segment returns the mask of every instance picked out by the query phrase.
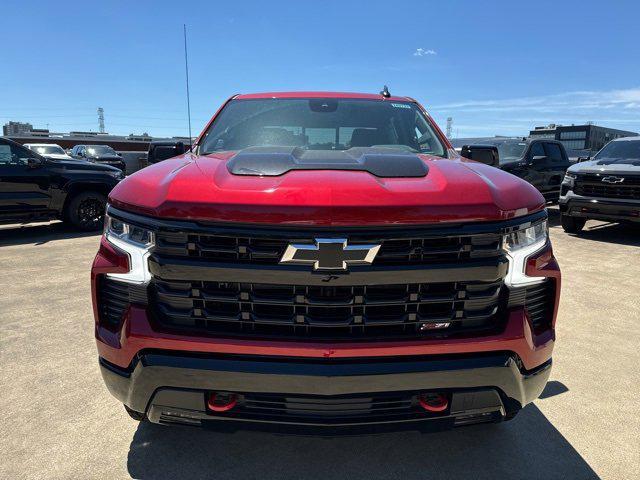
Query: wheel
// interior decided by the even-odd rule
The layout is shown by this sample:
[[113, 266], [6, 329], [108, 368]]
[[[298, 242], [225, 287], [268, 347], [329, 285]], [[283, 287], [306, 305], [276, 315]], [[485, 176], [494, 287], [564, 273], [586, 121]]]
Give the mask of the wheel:
[[103, 225], [106, 205], [106, 200], [105, 196], [97, 192], [89, 191], [76, 194], [68, 203], [64, 213], [64, 218], [76, 228], [85, 231], [93, 231], [101, 229]]
[[127, 413], [133, 420], [138, 421], [144, 421], [146, 418], [146, 414], [144, 413], [133, 410], [126, 405], [124, 405], [124, 407]]
[[561, 220], [562, 228], [566, 233], [577, 234], [582, 230], [586, 222], [585, 218], [576, 217], [572, 217], [564, 214], [561, 214]]

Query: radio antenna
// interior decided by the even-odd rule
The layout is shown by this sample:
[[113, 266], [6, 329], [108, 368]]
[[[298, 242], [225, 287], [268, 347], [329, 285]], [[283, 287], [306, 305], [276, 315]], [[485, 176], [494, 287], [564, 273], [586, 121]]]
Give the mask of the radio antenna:
[[184, 44], [185, 67], [186, 79], [186, 89], [187, 103], [188, 121], [189, 143], [189, 151], [192, 151], [192, 145], [193, 143], [191, 126], [190, 103], [189, 80], [188, 60], [187, 49], [187, 41], [186, 24], [183, 24]]

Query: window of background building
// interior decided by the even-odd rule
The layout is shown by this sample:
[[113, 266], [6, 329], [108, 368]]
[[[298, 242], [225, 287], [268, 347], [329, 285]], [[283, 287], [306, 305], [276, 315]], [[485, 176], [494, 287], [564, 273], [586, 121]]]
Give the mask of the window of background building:
[[583, 140], [566, 140], [561, 142], [567, 150], [568, 149], [578, 150], [586, 148], [585, 147], [585, 141]]
[[585, 139], [586, 137], [586, 131], [570, 131], [568, 132], [561, 132], [560, 137], [560, 139], [564, 140], [579, 139]]

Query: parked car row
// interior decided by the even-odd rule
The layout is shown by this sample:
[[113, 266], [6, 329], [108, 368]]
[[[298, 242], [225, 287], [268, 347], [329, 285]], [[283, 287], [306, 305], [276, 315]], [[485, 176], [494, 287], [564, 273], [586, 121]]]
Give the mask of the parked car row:
[[578, 234], [589, 219], [617, 222], [640, 222], [640, 137], [628, 137], [612, 140], [593, 157], [580, 157], [577, 163], [571, 164], [562, 143], [553, 140], [501, 139], [477, 145], [469, 145], [462, 147], [461, 155], [493, 165], [528, 181], [542, 193], [546, 200], [559, 203], [562, 227], [568, 233]]
[[110, 165], [71, 158], [45, 145], [30, 145], [26, 147], [6, 138], [0, 138], [0, 223], [22, 223], [55, 219], [59, 219], [69, 223], [79, 230], [95, 230], [102, 227], [107, 195], [111, 190], [124, 176], [123, 171]]
[[71, 160], [75, 159], [88, 161], [94, 163], [109, 165], [119, 169], [126, 174], [126, 164], [121, 155], [108, 145], [77, 145], [67, 152], [60, 146], [52, 143], [27, 143], [23, 145], [30, 150], [50, 159], [67, 160]]

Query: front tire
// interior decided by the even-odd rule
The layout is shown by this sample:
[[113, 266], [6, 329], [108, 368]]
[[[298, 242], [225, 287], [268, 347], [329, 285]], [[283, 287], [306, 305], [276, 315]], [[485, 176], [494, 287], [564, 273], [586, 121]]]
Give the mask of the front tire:
[[106, 205], [106, 197], [99, 192], [89, 191], [76, 194], [68, 203], [64, 213], [65, 219], [76, 228], [83, 231], [95, 231], [101, 229], [103, 225]]
[[583, 228], [586, 222], [586, 218], [573, 217], [563, 214], [561, 216], [561, 223], [563, 230], [567, 233], [574, 234], [578, 234]]

